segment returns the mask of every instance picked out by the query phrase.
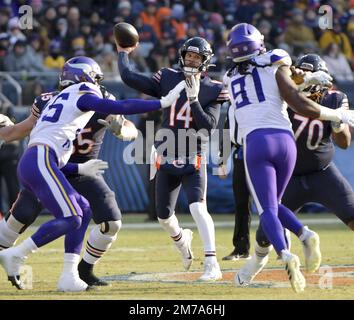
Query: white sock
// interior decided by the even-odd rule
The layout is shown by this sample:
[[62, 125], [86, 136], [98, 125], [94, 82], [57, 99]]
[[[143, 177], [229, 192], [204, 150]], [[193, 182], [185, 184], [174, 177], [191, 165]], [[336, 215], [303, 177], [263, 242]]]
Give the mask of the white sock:
[[257, 260], [261, 260], [267, 256], [272, 251], [273, 247], [272, 245], [265, 247], [261, 247], [256, 240], [255, 245], [255, 258], [256, 256]]
[[78, 264], [80, 260], [80, 255], [72, 253], [65, 253], [64, 256], [64, 262], [63, 269], [63, 273], [77, 273], [78, 271]]
[[207, 256], [205, 257], [205, 261], [206, 265], [208, 263], [209, 265], [209, 263], [213, 264], [218, 262], [217, 261], [216, 256]]
[[289, 258], [289, 257], [293, 256], [289, 250], [285, 249], [281, 250], [281, 257], [284, 262], [287, 262]]
[[0, 250], [2, 250], [13, 246], [18, 238], [19, 237], [19, 233], [12, 230], [5, 219], [2, 219], [0, 222]]
[[20, 232], [23, 228], [25, 225], [19, 221], [11, 214], [10, 214], [7, 220], [7, 224], [10, 229], [15, 232], [19, 234], [20, 234]]
[[172, 214], [169, 218], [165, 219], [158, 218], [158, 220], [160, 224], [167, 232], [172, 238], [175, 238], [176, 237], [181, 233], [182, 229], [179, 225], [178, 219], [177, 218], [175, 214]]
[[30, 236], [29, 238], [25, 239], [22, 243], [15, 247], [13, 247], [13, 250], [17, 253], [15, 254], [21, 257], [26, 257], [29, 253], [33, 253], [38, 250], [38, 248]]
[[196, 223], [198, 230], [204, 246], [204, 250], [206, 254], [211, 253], [209, 254], [215, 253], [216, 249], [215, 242], [215, 232], [214, 223], [209, 213], [208, 212], [206, 204], [201, 202], [197, 202], [190, 204], [189, 208], [193, 218]]
[[307, 226], [304, 226], [302, 230], [302, 232], [300, 236], [299, 237], [300, 241], [302, 241], [302, 242], [306, 240], [312, 233], [309, 230]]
[[104, 234], [100, 231], [100, 226], [96, 224], [92, 229], [87, 240], [86, 249], [83, 256], [84, 261], [90, 264], [96, 264], [102, 257], [106, 251], [110, 248], [112, 244], [117, 238], [117, 233], [114, 236], [110, 235]]

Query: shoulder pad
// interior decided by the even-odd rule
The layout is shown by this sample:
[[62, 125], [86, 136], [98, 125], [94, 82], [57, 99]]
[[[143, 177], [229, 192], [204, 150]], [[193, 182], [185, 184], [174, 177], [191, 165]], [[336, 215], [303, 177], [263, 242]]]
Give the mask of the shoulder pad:
[[[99, 87], [93, 84], [88, 82], [83, 82], [85, 83], [81, 83], [77, 84], [79, 93], [82, 94], [87, 93], [94, 94], [100, 97], [101, 98], [103, 97], [102, 93]], [[74, 87], [73, 85], [72, 87]]]
[[292, 60], [288, 53], [285, 50], [281, 49], [275, 49], [269, 51], [254, 58], [254, 62], [261, 66], [282, 65], [291, 66], [292, 62]]
[[54, 97], [54, 96], [58, 95], [59, 91], [55, 91], [53, 92], [43, 93], [35, 98], [33, 104], [32, 103], [31, 113], [37, 118], [39, 117], [41, 113], [48, 101]]

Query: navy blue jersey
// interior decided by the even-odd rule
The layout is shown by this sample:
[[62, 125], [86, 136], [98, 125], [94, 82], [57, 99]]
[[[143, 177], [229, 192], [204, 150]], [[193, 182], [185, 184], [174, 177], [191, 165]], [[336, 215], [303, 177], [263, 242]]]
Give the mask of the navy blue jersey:
[[[185, 156], [199, 154], [203, 151], [211, 130], [216, 128], [219, 119], [220, 111], [220, 107], [222, 103], [229, 100], [227, 89], [224, 89], [222, 83], [211, 79], [207, 75], [201, 79], [200, 83], [199, 102], [195, 102], [190, 105], [186, 96], [185, 90], [182, 91], [179, 98], [176, 103], [169, 108], [163, 109], [162, 129], [169, 129], [174, 133], [174, 145], [167, 151], [174, 151], [174, 155]], [[129, 86], [146, 94], [159, 98], [166, 95], [179, 83], [185, 79], [184, 72], [168, 68], [164, 68], [160, 70], [151, 77], [132, 71], [127, 54], [120, 52], [118, 62], [119, 70], [123, 81]], [[178, 145], [179, 137], [183, 136], [183, 140], [187, 135], [193, 135], [192, 130], [188, 131], [188, 129], [194, 129], [197, 131], [201, 129], [206, 129], [209, 135], [198, 135], [197, 150], [190, 150], [184, 148], [184, 143]], [[155, 146], [156, 148], [168, 139], [164, 134], [163, 130], [159, 130], [156, 137]]]
[[[296, 114], [291, 109], [287, 109], [289, 114], [296, 140], [297, 146], [297, 160], [293, 175], [303, 175], [321, 170], [327, 166], [332, 160], [334, 153], [334, 145], [331, 136], [332, 130], [330, 121], [323, 121], [316, 119], [312, 119]], [[335, 110], [340, 107], [348, 107], [348, 100], [346, 95], [339, 91], [326, 91], [319, 102], [320, 104]]]
[[[73, 152], [68, 162], [78, 163], [82, 163], [87, 161], [91, 159], [97, 159], [98, 157], [101, 145], [102, 145], [105, 132], [105, 127], [97, 122], [98, 119], [105, 119], [107, 115], [98, 113], [94, 113], [94, 114], [84, 128], [80, 132], [77, 136], [73, 143], [74, 147]], [[35, 98], [31, 111], [34, 116], [38, 118], [40, 114], [45, 107], [48, 101], [54, 96], [58, 95], [60, 91], [53, 91], [55, 92], [44, 93], [39, 96]]]
[[[185, 150], [178, 145], [178, 139], [181, 134], [181, 130], [187, 132], [188, 129], [193, 129], [197, 131], [201, 129], [210, 129], [210, 128], [199, 125], [195, 119], [194, 107], [189, 104], [185, 91], [183, 91], [176, 103], [169, 108], [163, 109], [163, 115], [161, 128], [171, 129], [174, 133], [175, 139], [175, 155], [188, 155], [195, 152], [188, 150], [188, 142], [187, 145], [187, 149]], [[220, 105], [224, 102], [228, 100], [228, 93], [222, 90], [222, 83], [212, 80], [208, 77], [201, 78], [199, 98], [200, 105], [204, 111], [209, 113], [214, 119], [216, 125], [218, 121]], [[160, 90], [160, 96], [164, 96], [180, 82], [185, 79], [185, 77], [182, 71], [177, 71], [173, 69], [165, 68], [156, 73], [152, 78], [159, 84]], [[199, 155], [203, 149], [204, 151], [203, 145], [207, 140], [201, 136], [198, 140], [197, 148], [197, 152]], [[155, 141], [155, 147], [157, 147], [164, 142], [162, 141]]]

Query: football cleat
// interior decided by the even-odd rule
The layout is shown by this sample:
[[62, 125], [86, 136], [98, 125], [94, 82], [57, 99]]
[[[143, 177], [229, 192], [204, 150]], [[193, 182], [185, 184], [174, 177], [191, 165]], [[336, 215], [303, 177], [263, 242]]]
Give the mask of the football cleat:
[[302, 240], [304, 254], [305, 258], [305, 262], [306, 270], [311, 273], [317, 272], [315, 271], [319, 269], [321, 262], [322, 256], [321, 258], [320, 243], [320, 239], [317, 233], [311, 230], [309, 230], [305, 225], [304, 230], [305, 228], [307, 234], [307, 238], [303, 241]]
[[12, 283], [13, 286], [20, 290], [24, 289], [23, 285], [20, 279], [20, 270], [24, 262], [27, 257], [24, 257], [18, 256], [13, 248], [9, 248], [0, 252], [0, 263], [3, 267], [8, 276], [8, 280]]
[[78, 271], [80, 279], [87, 283], [90, 286], [107, 286], [110, 284], [105, 281], [101, 279], [94, 275], [93, 270], [93, 265], [89, 264], [83, 260], [82, 259], [78, 266]]
[[282, 258], [285, 264], [285, 268], [287, 272], [289, 280], [294, 291], [297, 293], [303, 292], [306, 286], [306, 281], [303, 275], [300, 270], [300, 262], [299, 258], [295, 255], [288, 252], [286, 253], [282, 252]]
[[233, 251], [228, 255], [222, 258], [223, 261], [234, 261], [242, 259], [250, 259], [251, 257], [248, 252], [244, 253], [239, 253], [235, 251]]
[[212, 262], [206, 262], [205, 265], [204, 269], [204, 273], [198, 280], [198, 281], [209, 282], [217, 281], [222, 279], [222, 273], [219, 265], [218, 262], [214, 261]]
[[77, 271], [75, 272], [76, 271], [72, 272], [63, 272], [60, 277], [58, 283], [57, 287], [58, 291], [65, 292], [79, 292], [88, 290], [90, 288], [87, 283], [80, 279], [79, 275]]
[[258, 273], [261, 272], [267, 263], [269, 259], [268, 255], [262, 258], [258, 257], [255, 253], [251, 258], [238, 272], [235, 276], [235, 286], [241, 287], [245, 287], [249, 286]]
[[191, 247], [191, 245], [193, 237], [193, 232], [189, 229], [183, 229], [182, 232], [182, 238], [178, 241], [175, 242], [176, 248], [180, 251], [182, 259], [183, 267], [187, 272], [190, 268], [192, 264], [194, 256]]

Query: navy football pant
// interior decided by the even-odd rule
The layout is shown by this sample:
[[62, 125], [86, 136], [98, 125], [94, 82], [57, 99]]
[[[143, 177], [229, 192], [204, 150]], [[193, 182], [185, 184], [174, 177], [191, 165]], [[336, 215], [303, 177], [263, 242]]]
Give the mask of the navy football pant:
[[184, 189], [188, 200], [188, 204], [193, 204], [191, 203], [206, 201], [207, 179], [206, 164], [201, 164], [200, 169], [190, 174], [182, 175], [176, 175], [170, 174], [161, 170], [158, 170], [155, 177], [156, 181], [155, 190], [157, 216], [161, 219], [166, 219], [174, 213], [176, 204], [181, 187]]

